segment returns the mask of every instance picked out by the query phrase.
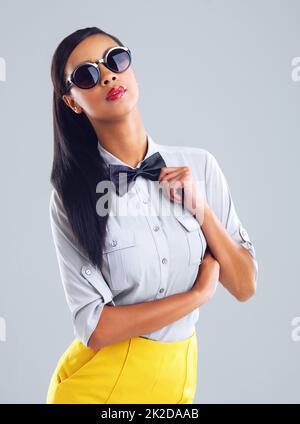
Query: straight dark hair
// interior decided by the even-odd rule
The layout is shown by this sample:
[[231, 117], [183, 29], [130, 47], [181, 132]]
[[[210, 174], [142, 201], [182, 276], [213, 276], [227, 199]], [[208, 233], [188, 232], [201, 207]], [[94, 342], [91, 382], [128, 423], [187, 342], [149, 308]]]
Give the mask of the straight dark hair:
[[97, 194], [96, 187], [99, 182], [108, 179], [107, 167], [97, 147], [98, 139], [92, 125], [84, 113], [76, 114], [65, 103], [61, 97], [65, 93], [66, 87], [64, 71], [65, 65], [71, 52], [81, 41], [94, 34], [103, 34], [109, 36], [121, 46], [124, 46], [118, 38], [96, 27], [89, 27], [75, 31], [62, 40], [54, 52], [51, 65], [51, 77], [53, 85], [53, 121], [54, 143], [53, 161], [51, 173], [50, 182], [56, 190], [63, 204], [69, 222], [78, 244], [90, 261], [96, 267], [102, 267], [102, 254], [104, 245], [108, 215], [100, 216], [96, 211], [96, 204], [99, 198], [107, 193]]

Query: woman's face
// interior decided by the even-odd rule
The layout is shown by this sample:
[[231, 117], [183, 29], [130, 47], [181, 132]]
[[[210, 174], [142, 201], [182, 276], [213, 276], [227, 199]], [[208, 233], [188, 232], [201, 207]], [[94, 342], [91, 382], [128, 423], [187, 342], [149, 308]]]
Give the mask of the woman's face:
[[[107, 121], [122, 117], [122, 115], [127, 114], [135, 107], [139, 96], [138, 84], [131, 64], [128, 69], [121, 73], [116, 73], [106, 68], [103, 63], [98, 65], [101, 75], [101, 79], [96, 86], [89, 89], [81, 89], [73, 84], [68, 94], [63, 95], [63, 99], [67, 105], [73, 109], [76, 107], [76, 113], [84, 112], [90, 120]], [[79, 63], [85, 61], [94, 61], [103, 57], [107, 49], [119, 45], [113, 39], [104, 34], [96, 34], [88, 37], [77, 45], [70, 55], [65, 67], [65, 80]], [[122, 85], [127, 89], [124, 95], [116, 100], [112, 101], [105, 100], [110, 89], [117, 85]]]

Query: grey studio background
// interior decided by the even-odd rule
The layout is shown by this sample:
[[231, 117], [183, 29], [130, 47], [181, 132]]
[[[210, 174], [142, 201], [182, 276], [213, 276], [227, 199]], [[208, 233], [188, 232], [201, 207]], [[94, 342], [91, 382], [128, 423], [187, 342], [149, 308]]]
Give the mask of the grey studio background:
[[61, 284], [50, 228], [48, 208], [51, 185], [49, 181], [53, 150], [52, 117], [52, 87], [50, 77], [50, 62], [56, 46], [66, 36], [79, 28], [97, 26], [119, 37], [133, 51], [133, 64], [140, 87], [139, 105], [146, 128], [155, 141], [162, 144], [196, 146], [204, 148], [213, 153], [219, 162], [229, 183], [237, 210], [255, 245], [259, 266], [257, 295], [241, 304], [221, 286], [212, 300], [201, 308], [197, 325], [198, 341], [198, 382], [195, 403], [300, 403], [300, 294], [298, 264], [299, 260], [299, 192], [300, 34], [299, 18], [300, 1], [259, 0], [145, 1], [110, 1], [45, 1], [0, 2], [0, 61], [1, 215], [0, 382], [0, 403], [44, 403], [50, 378], [59, 357], [74, 338], [70, 315]]

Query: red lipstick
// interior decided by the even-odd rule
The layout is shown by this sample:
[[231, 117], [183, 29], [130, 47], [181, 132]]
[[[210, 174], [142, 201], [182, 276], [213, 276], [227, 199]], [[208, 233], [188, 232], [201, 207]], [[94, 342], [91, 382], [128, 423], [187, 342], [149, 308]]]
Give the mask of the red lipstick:
[[121, 97], [125, 94], [126, 90], [126, 88], [122, 86], [116, 86], [112, 88], [107, 94], [106, 100], [113, 100], [117, 99]]

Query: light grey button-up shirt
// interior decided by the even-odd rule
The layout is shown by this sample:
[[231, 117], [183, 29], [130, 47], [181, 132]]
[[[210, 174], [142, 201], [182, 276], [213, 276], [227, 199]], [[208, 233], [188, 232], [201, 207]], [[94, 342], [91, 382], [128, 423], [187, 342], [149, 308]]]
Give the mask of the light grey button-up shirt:
[[[180, 205], [172, 202], [163, 194], [158, 182], [138, 176], [134, 182], [130, 184], [128, 192], [119, 197], [113, 190], [111, 209], [107, 224], [102, 269], [97, 269], [90, 264], [88, 259], [76, 244], [62, 203], [55, 189], [52, 189], [49, 206], [51, 227], [63, 286], [67, 302], [71, 312], [74, 334], [78, 338], [87, 346], [89, 339], [99, 320], [104, 305], [125, 305], [156, 300], [170, 295], [187, 291], [192, 288], [207, 246], [206, 239], [198, 222], [187, 209], [182, 210]], [[226, 179], [215, 158], [211, 153], [202, 148], [182, 146], [170, 146], [158, 144], [148, 135], [148, 149], [144, 159], [158, 151], [165, 161], [167, 166], [189, 166], [193, 175], [198, 182], [204, 197], [232, 238], [247, 249], [255, 259], [256, 271], [258, 270], [255, 249], [237, 214]], [[199, 315], [198, 308], [180, 319], [155, 331], [140, 336], [166, 342], [181, 340], [191, 336]], [[107, 164], [119, 164], [129, 166], [109, 152], [98, 142], [98, 150]]]

